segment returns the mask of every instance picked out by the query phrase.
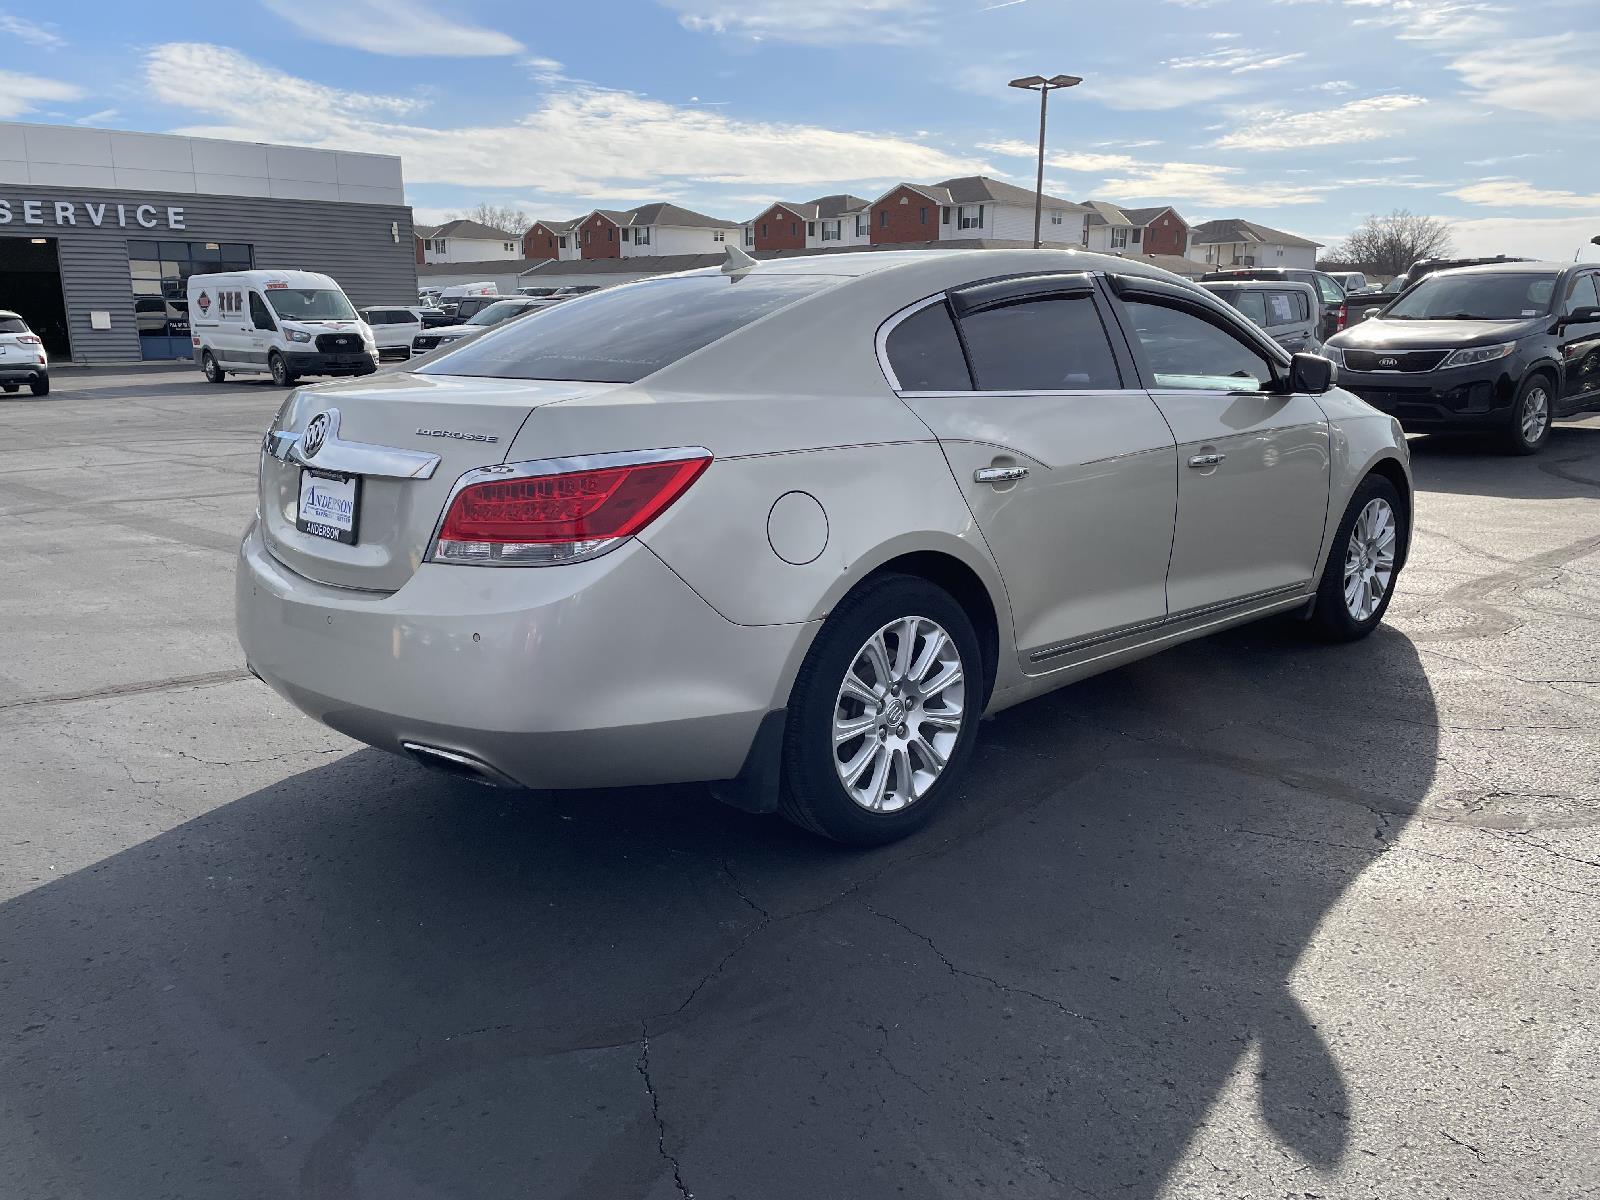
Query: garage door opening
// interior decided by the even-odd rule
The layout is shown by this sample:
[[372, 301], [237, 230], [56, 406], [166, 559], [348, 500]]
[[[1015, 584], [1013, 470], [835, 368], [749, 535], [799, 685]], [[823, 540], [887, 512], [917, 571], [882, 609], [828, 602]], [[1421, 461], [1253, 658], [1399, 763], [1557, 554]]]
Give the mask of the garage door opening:
[[50, 238], [0, 237], [0, 308], [13, 310], [22, 316], [32, 330], [41, 337], [52, 360], [71, 360], [67, 314], [62, 287], [57, 240]]

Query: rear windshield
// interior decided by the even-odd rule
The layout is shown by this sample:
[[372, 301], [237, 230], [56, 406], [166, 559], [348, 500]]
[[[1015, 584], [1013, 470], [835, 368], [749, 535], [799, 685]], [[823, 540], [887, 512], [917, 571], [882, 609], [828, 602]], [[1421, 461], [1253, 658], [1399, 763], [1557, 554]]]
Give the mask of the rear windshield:
[[24, 333], [29, 332], [27, 324], [19, 318], [6, 316], [0, 318], [0, 333], [9, 334]]
[[469, 319], [466, 323], [477, 326], [490, 326], [526, 312], [531, 307], [518, 301], [499, 301], [485, 307]]
[[269, 286], [263, 292], [278, 317], [294, 320], [354, 320], [355, 313], [343, 293], [336, 290], [320, 289], [273, 288]]
[[417, 369], [422, 373], [503, 378], [633, 383], [740, 328], [839, 281], [836, 277], [811, 275], [716, 275], [650, 280], [597, 291], [542, 311], [537, 320], [511, 322]]
[[1554, 292], [1556, 276], [1548, 274], [1518, 273], [1486, 273], [1456, 274], [1447, 272], [1429, 276], [1389, 306], [1383, 315], [1387, 319], [1446, 320], [1506, 320], [1540, 316], [1547, 312]]

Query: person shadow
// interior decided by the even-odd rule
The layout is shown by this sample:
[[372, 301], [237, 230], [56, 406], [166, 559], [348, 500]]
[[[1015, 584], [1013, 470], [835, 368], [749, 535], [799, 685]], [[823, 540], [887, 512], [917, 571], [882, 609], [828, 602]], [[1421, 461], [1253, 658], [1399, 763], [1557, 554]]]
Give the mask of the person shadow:
[[984, 724], [968, 781], [925, 832], [880, 852], [842, 851], [772, 820], [721, 808], [692, 786], [551, 796], [483, 790], [365, 749], [287, 778], [0, 905], [0, 1195], [79, 1197], [530, 1197], [1107, 1196], [1156, 1197], [1181, 1186], [1199, 1138], [1265, 1136], [1300, 1165], [1336, 1180], [1364, 1114], [1340, 1057], [1341, 997], [1317, 966], [1333, 950], [1322, 932], [1423, 803], [1434, 773], [1438, 729], [1432, 691], [1410, 640], [1388, 627], [1349, 647], [1311, 644], [1292, 622], [1265, 622], [1188, 645], [1008, 711]]

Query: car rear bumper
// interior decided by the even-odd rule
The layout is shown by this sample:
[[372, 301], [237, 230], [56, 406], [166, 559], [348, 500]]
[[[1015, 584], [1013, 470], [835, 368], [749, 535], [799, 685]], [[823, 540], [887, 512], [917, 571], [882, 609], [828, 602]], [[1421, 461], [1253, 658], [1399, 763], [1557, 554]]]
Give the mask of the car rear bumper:
[[1517, 391], [1518, 377], [1505, 369], [1505, 360], [1482, 367], [1468, 367], [1420, 372], [1360, 372], [1340, 368], [1338, 384], [1383, 412], [1398, 418], [1407, 430], [1471, 430], [1502, 426], [1510, 420], [1510, 411]]
[[740, 626], [723, 618], [649, 550], [635, 541], [593, 561], [546, 568], [497, 568], [423, 564], [399, 591], [387, 594], [328, 587], [298, 576], [269, 555], [254, 521], [241, 544], [236, 583], [237, 630], [251, 671], [307, 714], [360, 741], [400, 754], [408, 743], [466, 757], [525, 787], [578, 788], [728, 779], [738, 774], [764, 715], [781, 707], [814, 625]]
[[0, 384], [16, 384], [27, 383], [48, 378], [48, 366], [40, 364], [12, 363], [0, 363]]

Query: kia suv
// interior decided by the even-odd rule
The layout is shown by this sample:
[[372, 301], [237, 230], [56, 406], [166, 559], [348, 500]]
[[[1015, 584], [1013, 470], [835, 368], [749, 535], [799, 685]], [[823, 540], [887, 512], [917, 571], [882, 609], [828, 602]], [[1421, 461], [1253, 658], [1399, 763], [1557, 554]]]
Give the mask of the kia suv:
[[1508, 261], [1430, 273], [1368, 320], [1331, 338], [1323, 352], [1341, 367], [1339, 383], [1414, 431], [1481, 432], [1493, 435], [1508, 453], [1533, 454], [1546, 442], [1553, 419], [1600, 409], [1600, 265]]

